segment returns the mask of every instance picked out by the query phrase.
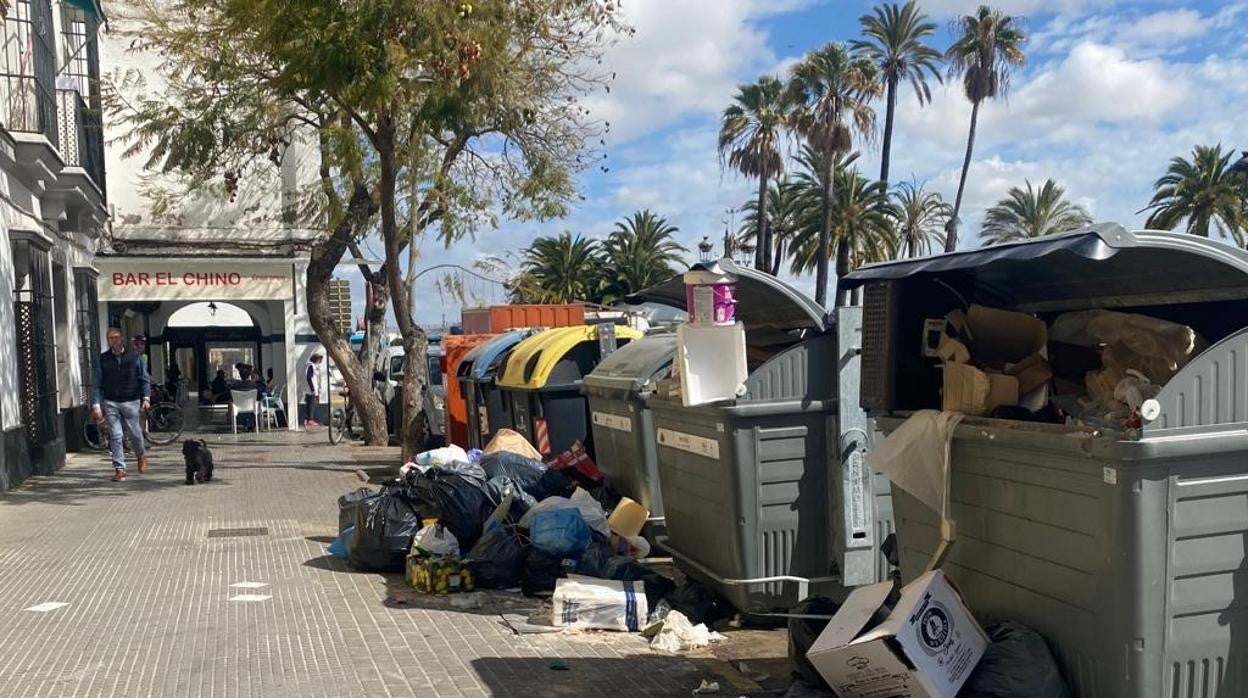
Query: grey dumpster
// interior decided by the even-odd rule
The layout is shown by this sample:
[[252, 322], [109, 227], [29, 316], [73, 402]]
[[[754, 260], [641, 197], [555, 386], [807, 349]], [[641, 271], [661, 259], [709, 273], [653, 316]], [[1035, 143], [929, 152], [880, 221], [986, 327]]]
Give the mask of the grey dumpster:
[[[1248, 329], [1248, 253], [1192, 235], [1128, 231], [1115, 225], [1102, 225], [1063, 236], [925, 259], [867, 267], [847, 277], [843, 287], [866, 287], [863, 398], [886, 431], [896, 428], [908, 411], [932, 405], [935, 367], [916, 358], [924, 319], [970, 302], [1030, 313], [1047, 320], [1064, 311], [1106, 308], [1188, 324], [1210, 344], [1166, 383], [1138, 430], [1120, 431], [980, 418], [963, 420], [952, 440], [950, 481], [956, 538], [943, 565], [982, 620], [1011, 618], [1036, 628], [1052, 646], [1067, 679], [1078, 695], [1105, 697], [1227, 698], [1248, 695]], [[935, 515], [911, 496], [894, 492], [903, 578], [915, 578], [935, 549], [939, 535]]]
[[676, 350], [675, 334], [658, 334], [644, 337], [621, 348], [601, 361], [593, 371], [583, 379], [582, 386], [588, 398], [598, 466], [616, 491], [641, 503], [650, 510], [651, 520], [645, 534], [651, 538], [662, 533], [663, 508], [657, 469], [657, 449], [652, 415], [648, 405], [651, 390], [655, 381], [667, 376]]
[[522, 341], [538, 331], [534, 329], [523, 329], [504, 333], [471, 350], [460, 363], [456, 379], [460, 382], [461, 393], [466, 403], [470, 448], [484, 448], [499, 428], [510, 427], [510, 419], [502, 395], [495, 382], [502, 366], [512, 349]]
[[[720, 266], [737, 277], [737, 318], [745, 327], [750, 368], [743, 397], [720, 404], [684, 408], [679, 400], [652, 397], [660, 482], [668, 538], [663, 542], [682, 571], [723, 594], [742, 611], [761, 613], [788, 609], [810, 591], [836, 593], [840, 588], [878, 581], [887, 571], [878, 547], [891, 530], [887, 485], [864, 467], [863, 456], [871, 432], [856, 397], [860, 308], [845, 308], [833, 324], [814, 301], [769, 275], [721, 260]], [[681, 277], [640, 294], [638, 298], [685, 308], [685, 291]]]

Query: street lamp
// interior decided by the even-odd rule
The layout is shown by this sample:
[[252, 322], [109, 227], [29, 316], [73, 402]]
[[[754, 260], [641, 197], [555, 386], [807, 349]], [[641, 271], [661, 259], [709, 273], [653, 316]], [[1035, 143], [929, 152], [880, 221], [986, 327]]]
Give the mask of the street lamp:
[[710, 241], [708, 236], [704, 236], [697, 246], [699, 251], [700, 261], [706, 263], [712, 262], [714, 258], [713, 255], [714, 246]]

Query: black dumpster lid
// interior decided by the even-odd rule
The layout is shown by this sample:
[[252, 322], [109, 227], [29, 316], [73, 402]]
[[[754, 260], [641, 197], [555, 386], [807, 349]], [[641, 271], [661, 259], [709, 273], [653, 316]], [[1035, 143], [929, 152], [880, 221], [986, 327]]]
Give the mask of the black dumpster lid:
[[1248, 298], [1248, 252], [1201, 237], [1162, 231], [1130, 232], [1118, 224], [1103, 223], [1062, 235], [930, 257], [869, 265], [849, 274], [839, 285], [846, 290], [873, 282], [925, 277], [958, 279], [960, 288], [972, 288], [974, 302], [1034, 312], [1097, 308], [1151, 306]]
[[[796, 330], [824, 331], [828, 326], [827, 312], [812, 299], [783, 281], [769, 274], [736, 264], [727, 258], [717, 261], [722, 270], [738, 278], [735, 291], [736, 317], [745, 327], [747, 332], [752, 334], [759, 330], [770, 329], [781, 333]], [[628, 297], [630, 302], [648, 302], [659, 303], [687, 311], [685, 286], [682, 273], [665, 282]]]
[[670, 366], [677, 348], [677, 336], [671, 332], [646, 336], [619, 349], [603, 359], [583, 381], [586, 387], [595, 388], [625, 390], [631, 393], [638, 393], [665, 368]]

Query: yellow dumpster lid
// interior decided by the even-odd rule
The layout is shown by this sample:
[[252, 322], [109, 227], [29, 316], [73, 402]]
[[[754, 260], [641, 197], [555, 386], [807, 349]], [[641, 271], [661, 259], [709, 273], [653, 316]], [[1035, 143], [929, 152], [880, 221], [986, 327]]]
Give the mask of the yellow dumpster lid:
[[[553, 370], [561, 359], [583, 342], [598, 342], [598, 327], [594, 324], [550, 329], [532, 336], [516, 346], [508, 360], [503, 373], [498, 380], [499, 386], [512, 388], [537, 389], [545, 387]], [[641, 337], [641, 333], [629, 327], [615, 326], [617, 339], [632, 341]]]

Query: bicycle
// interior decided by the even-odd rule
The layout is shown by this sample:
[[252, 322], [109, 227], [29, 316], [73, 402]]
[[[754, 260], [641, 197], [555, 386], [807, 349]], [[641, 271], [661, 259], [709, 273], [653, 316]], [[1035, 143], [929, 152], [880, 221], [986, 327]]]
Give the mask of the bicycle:
[[[142, 422], [145, 446], [164, 446], [172, 443], [180, 437], [186, 424], [182, 408], [176, 404], [167, 400], [162, 400], [152, 404], [143, 416]], [[83, 442], [96, 451], [110, 451], [111, 432], [105, 425], [103, 420], [86, 419], [83, 426]], [[166, 398], [162, 389], [154, 391], [153, 397]]]
[[354, 425], [354, 407], [347, 390], [339, 393], [346, 399], [346, 406], [337, 408], [332, 411], [327, 431], [331, 445], [336, 445], [349, 439], [354, 440], [361, 439], [363, 435], [362, 431], [357, 431]]

